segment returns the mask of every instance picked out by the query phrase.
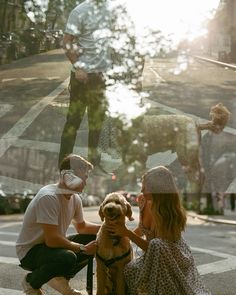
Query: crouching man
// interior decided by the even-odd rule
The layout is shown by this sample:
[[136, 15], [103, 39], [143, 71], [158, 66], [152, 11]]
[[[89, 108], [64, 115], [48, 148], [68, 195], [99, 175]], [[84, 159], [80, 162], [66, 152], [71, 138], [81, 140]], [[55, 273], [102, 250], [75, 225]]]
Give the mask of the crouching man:
[[[60, 167], [60, 177], [58, 183], [46, 185], [45, 187], [41, 188], [29, 205], [25, 213], [21, 230], [16, 243], [16, 251], [22, 268], [30, 271], [23, 280], [22, 285], [25, 294], [43, 294], [41, 289], [42, 285], [46, 283], [60, 293], [66, 295], [78, 295], [82, 293], [70, 287], [69, 282], [70, 278], [74, 277], [79, 270], [88, 263], [88, 259], [89, 255], [94, 255], [96, 251], [96, 243], [95, 238], [100, 226], [98, 224], [90, 223], [84, 220], [83, 213], [82, 202], [78, 193], [83, 191], [88, 177], [88, 173], [93, 169], [93, 165], [78, 155], [71, 154], [62, 160]], [[66, 237], [66, 233], [68, 228], [72, 222], [78, 234], [72, 236]]]

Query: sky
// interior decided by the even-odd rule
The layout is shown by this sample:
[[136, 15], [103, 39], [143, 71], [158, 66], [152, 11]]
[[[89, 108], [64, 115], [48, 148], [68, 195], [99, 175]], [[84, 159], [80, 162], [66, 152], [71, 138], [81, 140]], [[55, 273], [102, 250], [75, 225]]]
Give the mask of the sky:
[[122, 0], [125, 1], [129, 11], [136, 25], [137, 29], [141, 32], [147, 27], [161, 30], [166, 35], [171, 34], [176, 41], [186, 38], [191, 40], [200, 35], [201, 35], [207, 32], [202, 27], [202, 22], [211, 16], [213, 11], [218, 7], [220, 0], [143, 0]]
[[[191, 40], [198, 36], [206, 33], [206, 29], [204, 29], [202, 25], [203, 21], [210, 17], [215, 9], [218, 7], [220, 0], [113, 0], [111, 1], [125, 3], [140, 35], [149, 27], [149, 28], [161, 30], [165, 36], [170, 35], [173, 40], [177, 43], [182, 39], [187, 39]], [[48, 0], [36, 0], [43, 10], [46, 9]], [[34, 18], [33, 14], [28, 16]]]

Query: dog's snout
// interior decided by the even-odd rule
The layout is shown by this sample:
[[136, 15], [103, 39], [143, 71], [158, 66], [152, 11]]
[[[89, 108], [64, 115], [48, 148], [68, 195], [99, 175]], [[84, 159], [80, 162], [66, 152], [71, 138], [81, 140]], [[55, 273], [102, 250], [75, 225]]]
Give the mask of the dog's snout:
[[110, 212], [114, 211], [113, 210], [113, 207], [107, 207], [107, 211]]

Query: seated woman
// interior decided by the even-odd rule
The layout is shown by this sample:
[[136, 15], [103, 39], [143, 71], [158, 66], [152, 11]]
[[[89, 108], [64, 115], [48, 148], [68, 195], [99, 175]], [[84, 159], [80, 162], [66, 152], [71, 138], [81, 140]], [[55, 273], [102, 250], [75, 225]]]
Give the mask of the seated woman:
[[212, 293], [207, 291], [202, 283], [193, 258], [190, 248], [182, 236], [184, 230], [186, 225], [186, 213], [181, 204], [178, 191], [175, 182], [171, 173], [168, 169], [162, 166], [158, 166], [148, 171], [142, 178], [142, 191], [143, 195], [139, 198], [140, 214], [140, 220], [138, 228], [133, 231], [129, 230], [126, 226], [110, 225], [107, 229], [117, 235], [129, 237], [131, 241], [144, 250], [144, 254], [127, 264], [125, 270], [125, 277], [128, 287], [130, 295], [209, 295]]

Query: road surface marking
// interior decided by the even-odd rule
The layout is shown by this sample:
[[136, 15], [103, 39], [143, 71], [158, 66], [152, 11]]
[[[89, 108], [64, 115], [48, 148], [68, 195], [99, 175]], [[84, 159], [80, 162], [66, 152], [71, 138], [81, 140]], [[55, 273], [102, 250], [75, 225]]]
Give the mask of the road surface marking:
[[228, 259], [233, 258], [233, 259], [236, 258], [236, 256], [225, 253], [220, 252], [208, 249], [201, 248], [197, 247], [191, 247], [192, 250], [195, 251], [203, 253], [210, 254], [210, 255], [219, 257]]
[[9, 227], [20, 224], [23, 222], [21, 221], [14, 222], [10, 221], [12, 222], [2, 223], [1, 222], [0, 227], [1, 229]]
[[28, 77], [14, 78], [10, 78], [2, 79], [2, 83], [7, 82], [13, 81], [18, 79], [21, 80], [26, 81], [30, 81], [38, 79], [42, 79], [55, 80], [60, 79], [60, 76], [50, 76], [45, 78], [39, 77]]
[[20, 78], [24, 81], [29, 81], [39, 79], [36, 77], [31, 77], [27, 78]]
[[1, 241], [0, 239], [0, 245], [5, 246], [15, 246], [15, 242], [9, 241]]
[[0, 295], [14, 295], [12, 294], [17, 295], [21, 295], [25, 294], [21, 291], [12, 289], [0, 288]]
[[17, 236], [20, 234], [15, 232], [10, 232], [0, 231], [0, 235], [4, 235], [13, 236]]
[[17, 79], [18, 78], [10, 78], [6, 79], [2, 79], [3, 84], [5, 82], [13, 81]]
[[236, 269], [236, 256], [230, 255], [231, 254], [222, 253], [217, 251], [206, 249], [195, 247], [191, 247], [192, 250], [197, 251], [203, 253], [210, 254], [208, 255], [216, 256], [221, 258], [225, 258], [225, 259], [218, 261], [210, 263], [200, 265], [197, 267], [199, 272], [201, 275], [222, 273], [225, 272], [229, 271], [234, 270]]
[[49, 104], [63, 91], [68, 84], [69, 78], [68, 78], [63, 82], [54, 90], [48, 95], [42, 99], [31, 108], [4, 136], [3, 135], [0, 141], [0, 157], [2, 157], [8, 148], [13, 145], [24, 132], [31, 124], [36, 118], [46, 107]]
[[19, 265], [19, 263], [20, 263], [18, 258], [14, 257], [8, 257], [0, 256], [0, 263], [4, 263], [8, 264]]
[[157, 71], [152, 68], [154, 67], [149, 67], [149, 69], [153, 72], [156, 77], [157, 81], [157, 83], [164, 82], [166, 82], [166, 80], [165, 80], [159, 75]]
[[60, 79], [60, 77], [58, 76], [53, 76], [51, 77], [47, 77], [48, 80], [53, 80]]
[[0, 117], [2, 117], [3, 116], [13, 108], [13, 105], [7, 104], [0, 104]]
[[234, 270], [236, 269], [236, 256], [235, 258], [225, 259], [223, 260], [198, 266], [198, 270], [200, 274], [200, 275], [213, 274], [217, 274], [229, 271]]

